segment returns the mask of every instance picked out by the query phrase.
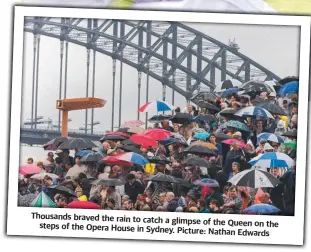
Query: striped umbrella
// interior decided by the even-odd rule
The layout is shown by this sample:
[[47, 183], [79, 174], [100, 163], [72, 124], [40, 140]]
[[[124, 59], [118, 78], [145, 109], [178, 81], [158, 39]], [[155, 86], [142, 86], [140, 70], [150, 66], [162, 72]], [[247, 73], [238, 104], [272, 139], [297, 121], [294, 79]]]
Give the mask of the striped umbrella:
[[276, 134], [268, 133], [262, 133], [257, 136], [257, 143], [260, 143], [261, 140], [272, 141], [270, 142], [280, 143], [284, 143], [284, 140], [279, 136], [274, 135]]
[[145, 165], [145, 164], [149, 163], [147, 159], [145, 159], [142, 155], [132, 152], [129, 152], [125, 153], [117, 157], [119, 160], [126, 161], [132, 163], [141, 165]]
[[268, 119], [268, 118], [273, 119], [274, 119], [270, 112], [269, 112], [265, 109], [258, 106], [250, 106], [241, 109], [234, 114], [237, 116], [243, 117], [246, 116], [246, 117], [248, 116], [252, 117]]
[[284, 168], [288, 167], [289, 168], [294, 166], [295, 165], [295, 161], [287, 155], [283, 153], [277, 152], [267, 152], [263, 154], [256, 157], [249, 161], [249, 164], [252, 166], [257, 165], [255, 166], [259, 166], [262, 168], [273, 168], [280, 167]]
[[30, 205], [32, 207], [56, 207], [55, 203], [42, 191], [33, 201]]
[[151, 101], [153, 102], [149, 102], [140, 107], [138, 111], [141, 112], [147, 112], [155, 108], [156, 112], [160, 112], [169, 111], [174, 109], [174, 107], [166, 102], [162, 101]]
[[276, 184], [280, 184], [280, 181], [273, 176], [273, 175], [269, 173], [259, 169], [251, 168], [253, 169], [248, 169], [238, 173], [228, 180], [228, 182], [236, 186], [245, 186], [253, 188], [274, 188]]

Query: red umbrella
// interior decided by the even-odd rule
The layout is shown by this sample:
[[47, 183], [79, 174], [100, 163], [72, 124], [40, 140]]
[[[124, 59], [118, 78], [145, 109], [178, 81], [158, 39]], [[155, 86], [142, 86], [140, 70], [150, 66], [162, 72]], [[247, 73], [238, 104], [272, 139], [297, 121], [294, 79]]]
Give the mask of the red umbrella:
[[41, 172], [42, 170], [41, 168], [33, 164], [25, 164], [19, 167], [19, 173], [23, 175], [36, 174]]
[[92, 202], [88, 201], [73, 201], [67, 205], [67, 208], [80, 209], [100, 209], [100, 206]]
[[145, 123], [139, 120], [133, 120], [131, 121], [127, 121], [122, 124], [121, 127], [127, 127], [129, 128], [134, 127], [138, 127], [144, 124]]
[[248, 148], [248, 146], [246, 144], [239, 140], [235, 139], [228, 139], [221, 142], [229, 145], [231, 145], [235, 143], [241, 148]]
[[162, 129], [149, 129], [151, 130], [147, 130], [144, 134], [144, 135], [152, 137], [153, 139], [158, 141], [163, 139], [168, 138], [172, 135], [171, 134], [169, 131]]
[[120, 136], [127, 137], [125, 138], [130, 138], [130, 135], [123, 132], [108, 132], [110, 133], [106, 133], [105, 136], [115, 135]]
[[157, 142], [151, 137], [147, 135], [143, 134], [135, 134], [130, 137], [130, 140], [137, 144], [138, 144], [145, 148], [148, 147], [155, 147], [157, 146]]
[[106, 156], [102, 159], [104, 162], [105, 163], [111, 165], [129, 166], [132, 166], [132, 163], [122, 160], [118, 159], [120, 156], [124, 155], [124, 153], [119, 154], [114, 156]]

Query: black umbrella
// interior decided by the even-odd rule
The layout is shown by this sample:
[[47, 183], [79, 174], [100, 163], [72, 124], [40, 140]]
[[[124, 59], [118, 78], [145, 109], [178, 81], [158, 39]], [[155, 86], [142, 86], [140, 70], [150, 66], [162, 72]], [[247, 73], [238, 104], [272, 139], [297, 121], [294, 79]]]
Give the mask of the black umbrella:
[[68, 188], [64, 186], [60, 185], [52, 185], [47, 188], [56, 193], [58, 193], [64, 195], [66, 197], [77, 197], [75, 192]]
[[174, 116], [169, 119], [171, 122], [179, 124], [184, 124], [191, 123], [191, 121], [192, 121], [194, 117], [191, 115], [187, 113], [176, 113]]
[[221, 132], [220, 133], [216, 133], [215, 136], [216, 136], [216, 140], [217, 142], [221, 142], [228, 139], [232, 139], [232, 137], [228, 135]]
[[267, 84], [263, 82], [251, 80], [252, 81], [245, 82], [247, 83], [242, 84], [240, 88], [245, 90], [244, 92], [245, 94], [247, 90], [257, 92], [266, 92], [270, 93], [275, 91]]
[[92, 180], [91, 184], [99, 185], [112, 186], [120, 186], [126, 184], [124, 183], [118, 179], [98, 179], [93, 181]]
[[210, 164], [210, 162], [202, 158], [197, 157], [193, 156], [189, 156], [191, 157], [187, 157], [183, 162], [184, 164], [188, 165], [204, 167], [208, 168], [208, 167]]
[[295, 130], [291, 131], [288, 131], [282, 134], [282, 136], [288, 137], [291, 138], [297, 138], [297, 131]]
[[190, 183], [190, 182], [185, 180], [181, 178], [174, 178], [178, 181], [176, 182], [179, 182], [179, 185], [187, 188], [192, 188], [194, 185]]
[[150, 163], [159, 164], [169, 164], [172, 162], [166, 158], [157, 156], [155, 156], [153, 157], [148, 158], [148, 160]]
[[292, 81], [299, 81], [299, 77], [295, 76], [290, 76], [286, 77], [278, 81], [281, 85], [287, 84], [288, 83]]
[[80, 161], [83, 162], [97, 162], [101, 160], [103, 160], [101, 159], [105, 156], [98, 152], [91, 152], [86, 155], [82, 157]]
[[125, 146], [133, 146], [139, 148], [140, 148], [140, 145], [132, 141], [132, 140], [127, 139], [122, 142], [124, 145]]
[[236, 119], [240, 119], [242, 118], [235, 115], [235, 114], [238, 110], [239, 109], [227, 108], [222, 110], [217, 114], [220, 116], [225, 117], [229, 119], [238, 120]]
[[61, 136], [62, 137], [58, 137], [53, 139], [49, 141], [45, 144], [43, 146], [44, 150], [47, 150], [56, 151], [61, 144], [70, 139], [71, 139], [71, 137], [67, 137]]
[[173, 115], [165, 115], [161, 114], [159, 115], [155, 115], [148, 119], [149, 122], [154, 123], [162, 122], [162, 121], [170, 119], [172, 116]]
[[221, 90], [235, 87], [238, 87], [239, 85], [233, 81], [229, 79], [230, 80], [227, 80], [223, 81], [220, 88]]
[[208, 148], [201, 145], [191, 145], [183, 150], [182, 153], [198, 155], [203, 156], [217, 156], [213, 150], [208, 149]]
[[142, 151], [138, 148], [134, 146], [128, 145], [123, 145], [125, 146], [121, 146], [117, 148], [124, 150], [126, 152], [133, 152], [141, 155], [142, 153]]
[[109, 141], [107, 140], [114, 141], [122, 141], [127, 139], [126, 137], [117, 135], [109, 135], [107, 136], [103, 136], [100, 140], [100, 142]]
[[127, 133], [129, 128], [125, 127], [121, 128], [120, 128], [116, 131], [119, 132]]
[[147, 179], [148, 181], [161, 182], [176, 183], [180, 184], [179, 183], [175, 177], [161, 173], [160, 172], [155, 175], [152, 175], [148, 178]]
[[198, 106], [201, 108], [205, 108], [212, 111], [216, 111], [216, 112], [220, 111], [220, 108], [211, 103], [207, 102], [199, 102]]
[[277, 105], [272, 103], [264, 102], [265, 103], [261, 103], [256, 106], [258, 106], [263, 108], [270, 112], [271, 114], [282, 115], [286, 115], [285, 111], [280, 107]]
[[214, 115], [208, 114], [201, 114], [197, 116], [193, 119], [196, 121], [205, 121], [212, 122], [216, 121], [216, 117]]
[[89, 140], [84, 139], [80, 138], [72, 138], [63, 143], [57, 148], [60, 149], [69, 149], [67, 150], [76, 149], [86, 149], [90, 148], [97, 147], [94, 143]]

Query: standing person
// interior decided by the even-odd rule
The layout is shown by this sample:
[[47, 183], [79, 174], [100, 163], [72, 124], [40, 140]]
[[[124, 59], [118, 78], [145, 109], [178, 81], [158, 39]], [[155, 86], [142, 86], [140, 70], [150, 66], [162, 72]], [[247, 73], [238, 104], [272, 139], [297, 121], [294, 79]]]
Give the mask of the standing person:
[[233, 162], [232, 165], [232, 171], [229, 175], [229, 179], [230, 179], [238, 173], [240, 172], [240, 164], [237, 162]]
[[62, 162], [61, 158], [57, 157], [55, 159], [55, 166], [54, 173], [61, 178], [62, 177], [64, 176], [64, 170], [62, 166]]
[[245, 168], [246, 164], [246, 159], [245, 154], [239, 146], [235, 143], [232, 144], [232, 148], [227, 154], [224, 168], [224, 172], [228, 175], [232, 172], [232, 163], [234, 162], [238, 162], [240, 165], [240, 169], [242, 172]]
[[295, 198], [296, 178], [296, 166], [294, 166], [294, 168], [286, 172], [280, 179], [284, 186], [284, 195], [283, 193], [284, 209], [285, 215], [290, 216], [294, 216], [295, 204]]
[[136, 181], [135, 175], [130, 173], [127, 177], [127, 181], [124, 187], [125, 194], [129, 196], [132, 202], [135, 203], [138, 195], [143, 193], [144, 192], [144, 188], [142, 184], [140, 182]]

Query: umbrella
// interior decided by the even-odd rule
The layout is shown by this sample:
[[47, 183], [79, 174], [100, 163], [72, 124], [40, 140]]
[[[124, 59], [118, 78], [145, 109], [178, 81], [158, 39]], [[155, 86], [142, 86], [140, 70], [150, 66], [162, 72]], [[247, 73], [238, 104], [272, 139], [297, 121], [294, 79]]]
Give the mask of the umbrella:
[[160, 172], [159, 171], [156, 175], [152, 175], [148, 178], [147, 179], [148, 181], [161, 182], [175, 183], [179, 183], [173, 176], [167, 175]]
[[237, 93], [242, 89], [238, 88], [228, 88], [230, 89], [226, 89], [226, 90], [222, 92], [221, 97], [226, 97], [233, 94]]
[[100, 142], [109, 141], [107, 140], [114, 141], [122, 141], [127, 139], [128, 138], [123, 136], [117, 135], [106, 135], [100, 139]]
[[157, 110], [155, 111], [158, 112], [162, 112], [167, 111], [174, 110], [174, 106], [167, 103], [168, 102], [160, 101], [151, 101], [153, 102], [149, 102], [140, 107], [138, 111], [141, 112], [147, 112], [153, 109]]
[[289, 167], [289, 168], [295, 165], [295, 161], [287, 155], [283, 153], [275, 152], [267, 152], [254, 158], [249, 161], [249, 164], [253, 166], [259, 166], [263, 168], [270, 168], [283, 167], [281, 168]]
[[183, 153], [192, 154], [202, 156], [217, 156], [213, 151], [206, 147], [199, 145], [193, 145], [186, 148], [181, 152]]
[[281, 210], [274, 206], [269, 204], [254, 204], [256, 205], [252, 205], [244, 210], [243, 212], [246, 213], [263, 214], [271, 214], [281, 212]]
[[73, 201], [67, 205], [67, 208], [78, 209], [100, 209], [100, 206], [95, 203], [88, 201]]
[[241, 117], [235, 115], [235, 113], [239, 110], [231, 108], [227, 108], [222, 110], [218, 113], [218, 115], [229, 119], [236, 120], [241, 120]]
[[278, 81], [281, 85], [283, 85], [293, 81], [299, 81], [299, 78], [296, 76], [289, 76], [287, 77], [286, 77]]
[[25, 164], [19, 167], [19, 173], [23, 175], [27, 175], [40, 173], [42, 170], [41, 168], [33, 164]]
[[167, 138], [160, 140], [159, 139], [159, 144], [161, 144], [165, 146], [171, 145], [174, 144], [181, 144], [187, 146], [188, 146], [187, 142], [182, 140], [178, 138], [170, 137], [171, 138]]
[[235, 175], [230, 179], [229, 178], [228, 182], [236, 186], [245, 186], [253, 188], [272, 188], [276, 186], [274, 185], [280, 184], [280, 181], [277, 179], [271, 174], [265, 171], [258, 169], [257, 169], [251, 168], [253, 169], [248, 169], [240, 172]]
[[103, 156], [101, 153], [97, 152], [91, 152], [86, 155], [82, 157], [80, 161], [83, 162], [99, 162], [97, 161], [102, 160]]
[[193, 137], [200, 140], [206, 141], [206, 139], [211, 135], [207, 132], [203, 132], [205, 133], [196, 133]]
[[113, 186], [120, 186], [125, 184], [120, 180], [118, 179], [98, 179], [91, 182], [93, 183], [90, 184], [97, 185]]
[[131, 137], [130, 136], [129, 134], [122, 132], [114, 131], [116, 132], [110, 132], [105, 134], [105, 136], [121, 136], [127, 138]]
[[179, 124], [185, 124], [190, 123], [193, 119], [194, 117], [191, 115], [187, 113], [176, 113], [174, 116], [169, 119], [171, 122]]
[[243, 123], [238, 121], [232, 120], [230, 121], [226, 123], [225, 122], [226, 127], [230, 127], [238, 129], [238, 130], [243, 131], [249, 132], [249, 128]]
[[155, 141], [152, 137], [142, 134], [135, 134], [130, 137], [130, 140], [137, 144], [141, 145], [143, 147], [156, 147], [157, 145], [156, 139]]
[[218, 184], [217, 180], [206, 178], [202, 178], [204, 179], [200, 179], [193, 182], [194, 185], [196, 185], [204, 187], [204, 186], [211, 187], [219, 187], [219, 182]]
[[43, 146], [44, 150], [47, 150], [56, 151], [61, 144], [66, 141], [72, 138], [70, 137], [65, 137], [61, 136], [63, 137], [58, 137], [53, 139], [49, 141], [45, 144]]
[[202, 141], [195, 141], [197, 142], [193, 142], [191, 145], [191, 146], [196, 145], [204, 146], [205, 147], [211, 150], [218, 150], [218, 149], [214, 144]]
[[153, 157], [148, 158], [148, 160], [150, 163], [157, 164], [170, 164], [171, 162], [170, 160], [164, 157], [155, 156]]
[[222, 141], [222, 143], [230, 145], [236, 144], [241, 148], [247, 148], [248, 146], [246, 144], [239, 140], [232, 138], [233, 139], [229, 139]]
[[266, 84], [263, 82], [252, 80], [249, 81], [241, 85], [240, 88], [243, 89], [255, 92], [266, 92], [270, 93], [275, 91], [270, 85]]
[[44, 177], [47, 176], [51, 177], [53, 180], [56, 179], [57, 179], [60, 177], [58, 176], [57, 175], [52, 173], [41, 172], [37, 174], [31, 176], [30, 178], [39, 180], [43, 180]]
[[220, 92], [224, 90], [224, 89], [235, 88], [239, 87], [242, 83], [239, 81], [235, 79], [229, 79], [224, 81], [213, 91], [218, 92]]
[[291, 131], [288, 131], [282, 134], [282, 136], [288, 137], [291, 138], [297, 138], [297, 131], [295, 130]]
[[158, 123], [162, 121], [168, 120], [173, 116], [171, 115], [165, 115], [161, 114], [159, 115], [155, 115], [148, 119], [149, 122], [154, 123]]
[[295, 141], [289, 141], [291, 142], [286, 142], [284, 145], [288, 148], [290, 148], [296, 150], [297, 150], [297, 142]]
[[269, 80], [271, 81], [265, 81], [264, 83], [268, 85], [273, 89], [276, 91], [277, 91], [283, 86], [277, 82], [273, 80]]
[[264, 102], [257, 105], [257, 106], [261, 107], [265, 109], [271, 113], [271, 114], [280, 115], [286, 115], [285, 111], [282, 108], [275, 104], [267, 102]]
[[276, 134], [268, 133], [262, 133], [257, 136], [257, 143], [260, 143], [261, 140], [271, 141], [272, 142], [278, 143], [282, 143], [285, 141], [279, 136], [274, 135]]
[[197, 127], [192, 129], [192, 133], [196, 133], [194, 134], [199, 133], [207, 133], [207, 131], [202, 128], [199, 128]]
[[133, 146], [139, 148], [141, 147], [139, 146], [141, 145], [137, 144], [131, 140], [127, 139], [128, 140], [125, 140], [122, 142], [124, 146]]
[[199, 102], [198, 105], [200, 108], [205, 108], [212, 111], [216, 111], [216, 112], [220, 111], [220, 108], [211, 103], [207, 102]]
[[80, 138], [72, 138], [63, 143], [59, 146], [59, 149], [69, 149], [67, 150], [76, 149], [86, 149], [90, 148], [97, 147], [94, 143], [88, 140]]
[[82, 150], [80, 151], [76, 153], [75, 152], [75, 156], [82, 157], [90, 153], [91, 152], [93, 151], [90, 150]]
[[197, 121], [201, 121], [205, 122], [205, 121], [209, 122], [213, 122], [216, 121], [216, 117], [214, 115], [208, 114], [201, 114], [199, 115], [193, 118], [195, 119], [192, 120]]
[[42, 191], [33, 201], [30, 205], [30, 207], [56, 207], [55, 203]]
[[138, 127], [144, 124], [145, 123], [139, 120], [130, 120], [132, 121], [127, 121], [122, 124], [121, 127], [125, 128]]
[[228, 139], [232, 139], [234, 138], [230, 136], [221, 132], [215, 134], [216, 138], [217, 143], [218, 142], [221, 142]]
[[172, 135], [171, 134], [169, 131], [162, 129], [149, 129], [151, 130], [147, 130], [144, 134], [144, 135], [149, 136], [155, 140], [159, 141], [160, 140], [167, 138], [168, 138]]
[[128, 131], [129, 133], [136, 134], [141, 134], [145, 133], [146, 130], [140, 127], [131, 127], [133, 128], [129, 128]]
[[179, 181], [179, 185], [187, 188], [192, 188], [193, 187], [193, 183], [192, 185], [189, 181], [187, 181], [181, 178], [175, 178], [178, 183]]
[[120, 160], [125, 161], [136, 164], [143, 165], [147, 164], [148, 162], [148, 160], [143, 157], [143, 156], [133, 152], [126, 152], [128, 153], [123, 153], [117, 157]]
[[54, 185], [47, 187], [52, 191], [56, 193], [58, 193], [64, 195], [66, 197], [77, 197], [75, 192], [68, 188], [64, 186], [60, 185]]
[[126, 146], [121, 146], [117, 148], [121, 149], [126, 152], [133, 152], [141, 155], [142, 153], [142, 151], [138, 148], [134, 146], [128, 145], [124, 145]]
[[278, 92], [279, 95], [285, 95], [289, 94], [298, 93], [299, 83], [298, 81], [292, 81], [290, 82], [289, 82], [282, 86], [280, 90]]
[[132, 163], [118, 159], [118, 157], [122, 155], [124, 153], [119, 154], [114, 156], [107, 156], [102, 159], [103, 160], [105, 164], [114, 165], [128, 166], [132, 166]]
[[191, 157], [187, 157], [183, 162], [184, 164], [188, 165], [204, 167], [208, 168], [210, 166], [210, 162], [203, 158], [198, 157], [194, 156], [189, 156]]
[[121, 132], [125, 133], [129, 131], [127, 130], [130, 129], [126, 127], [122, 127], [118, 129], [117, 132]]
[[249, 117], [248, 116], [259, 118], [269, 119], [274, 119], [270, 112], [269, 112], [265, 109], [261, 107], [257, 106], [251, 106], [240, 109], [238, 112], [235, 113], [236, 116], [244, 117], [243, 116]]
[[86, 168], [86, 167], [75, 166], [71, 168], [70, 168], [66, 174], [65, 177], [79, 177], [77, 176], [81, 173], [85, 173], [87, 169]]

